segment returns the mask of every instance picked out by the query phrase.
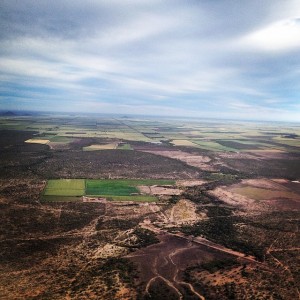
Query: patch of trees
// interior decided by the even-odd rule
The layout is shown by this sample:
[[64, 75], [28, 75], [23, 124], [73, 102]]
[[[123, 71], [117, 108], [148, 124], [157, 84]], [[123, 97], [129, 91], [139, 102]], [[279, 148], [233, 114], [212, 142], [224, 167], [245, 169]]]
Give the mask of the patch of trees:
[[204, 270], [209, 272], [210, 273], [214, 273], [220, 270], [229, 269], [235, 266], [239, 265], [239, 264], [236, 259], [224, 259], [220, 260], [214, 260], [204, 263], [194, 266], [189, 267], [185, 270], [184, 274], [185, 278], [190, 279], [190, 272], [195, 270], [198, 271]]
[[137, 275], [137, 271], [135, 266], [133, 263], [126, 259], [122, 258], [108, 258], [101, 268], [101, 271], [108, 274], [111, 272], [118, 272], [119, 277], [120, 277], [123, 282], [132, 284], [134, 279]]
[[171, 204], [175, 204], [182, 198], [180, 196], [176, 195], [172, 195], [169, 199], [169, 203]]
[[134, 227], [138, 225], [139, 221], [138, 219], [128, 219], [130, 220], [124, 219], [117, 219], [119, 218], [112, 219], [105, 221], [104, 222], [102, 218], [99, 218], [96, 225], [96, 230], [108, 229], [112, 229], [127, 230]]
[[115, 299], [115, 295], [118, 289], [118, 283], [116, 279], [116, 275], [124, 283], [129, 286], [133, 286], [134, 279], [137, 277], [137, 271], [134, 264], [128, 260], [123, 258], [110, 258], [105, 260], [99, 260], [98, 263], [92, 264], [88, 264], [84, 271], [76, 277], [75, 281], [73, 281], [71, 289], [73, 293], [77, 295], [82, 291], [86, 290], [89, 285], [93, 285], [95, 279], [100, 277], [104, 281], [107, 288], [107, 299]]
[[152, 231], [142, 228], [138, 227], [132, 232], [137, 236], [138, 240], [137, 243], [139, 248], [146, 247], [152, 244], [159, 243], [159, 240]]
[[296, 134], [282, 134], [284, 135], [280, 135], [284, 138], [296, 139], [296, 138], [300, 136]]
[[290, 153], [286, 154], [286, 158], [257, 160], [253, 159], [242, 159], [224, 158], [225, 163], [231, 167], [236, 169], [243, 170], [242, 174], [243, 178], [257, 177], [280, 178], [286, 178], [290, 180], [295, 180], [300, 177], [300, 159], [299, 154], [294, 154]]
[[211, 187], [206, 185], [204, 186], [200, 186], [190, 187], [186, 188], [185, 192], [181, 195], [185, 198], [188, 199], [197, 204], [208, 204], [212, 203], [216, 204], [217, 203], [221, 203], [221, 201], [217, 198], [207, 193], [207, 191], [211, 189]]
[[264, 248], [248, 241], [243, 240], [240, 238], [235, 226], [235, 224], [239, 223], [242, 221], [241, 217], [228, 216], [230, 217], [213, 217], [207, 220], [201, 221], [193, 225], [183, 226], [180, 230], [188, 235], [199, 236], [203, 236], [208, 239], [215, 242], [223, 245], [234, 250], [250, 255], [254, 255], [257, 259], [264, 260]]
[[235, 183], [237, 183], [239, 179], [236, 175], [228, 174], [217, 173], [213, 173], [211, 174], [206, 176], [205, 179], [210, 180], [215, 180], [213, 181], [200, 186], [187, 187], [184, 192], [183, 195], [185, 198], [190, 200], [197, 204], [209, 204], [211, 203], [216, 204], [220, 204], [223, 202], [216, 197], [208, 193], [208, 191], [212, 190], [219, 186], [228, 185]]

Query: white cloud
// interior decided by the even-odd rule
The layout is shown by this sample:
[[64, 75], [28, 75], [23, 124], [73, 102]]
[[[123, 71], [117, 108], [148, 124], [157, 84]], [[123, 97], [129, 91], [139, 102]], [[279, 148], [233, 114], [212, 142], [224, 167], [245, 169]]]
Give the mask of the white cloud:
[[300, 15], [299, 18], [281, 20], [281, 21], [271, 24], [265, 27], [251, 33], [243, 38], [241, 42], [247, 47], [256, 48], [265, 51], [285, 51], [294, 50], [300, 47]]

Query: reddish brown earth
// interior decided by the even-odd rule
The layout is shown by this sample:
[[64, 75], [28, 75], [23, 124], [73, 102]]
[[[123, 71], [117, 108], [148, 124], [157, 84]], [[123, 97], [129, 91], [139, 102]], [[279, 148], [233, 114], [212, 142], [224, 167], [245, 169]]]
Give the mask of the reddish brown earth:
[[144, 294], [151, 294], [151, 289], [154, 288], [165, 286], [164, 288], [171, 289], [176, 297], [175, 299], [182, 299], [185, 295], [187, 287], [196, 299], [204, 299], [199, 290], [198, 290], [189, 283], [183, 281], [182, 272], [188, 267], [210, 261], [216, 259], [225, 259], [233, 256], [229, 254], [220, 252], [216, 249], [210, 248], [204, 245], [199, 245], [187, 239], [166, 233], [161, 233], [156, 236], [160, 239], [160, 244], [155, 244], [143, 249], [137, 251], [132, 254], [125, 256], [138, 265], [139, 275], [139, 283], [143, 286]]

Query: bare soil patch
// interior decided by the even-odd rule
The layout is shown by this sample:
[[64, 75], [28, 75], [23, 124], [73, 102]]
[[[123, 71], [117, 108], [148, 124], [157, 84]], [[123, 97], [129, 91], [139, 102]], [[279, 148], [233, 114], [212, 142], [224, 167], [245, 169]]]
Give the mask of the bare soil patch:
[[243, 208], [243, 209], [247, 208], [248, 210], [257, 208], [255, 204], [254, 200], [241, 195], [237, 194], [233, 192], [229, 188], [225, 186], [220, 186], [222, 187], [218, 187], [211, 191], [209, 191], [209, 194], [215, 197], [216, 197], [225, 203], [236, 207]]
[[180, 195], [182, 192], [182, 190], [175, 188], [163, 186], [151, 185], [153, 186], [137, 186], [137, 187], [140, 191], [142, 194], [159, 195]]
[[216, 154], [216, 157], [228, 159], [254, 159], [256, 160], [260, 158], [256, 157], [258, 156], [253, 154], [242, 152], [221, 152]]
[[211, 162], [211, 158], [207, 156], [196, 154], [192, 154], [187, 152], [179, 151], [181, 150], [169, 151], [149, 150], [143, 150], [143, 152], [151, 153], [157, 155], [166, 157], [179, 160], [184, 162], [188, 165], [199, 168], [202, 170], [207, 171], [216, 171], [216, 168], [210, 164], [209, 163]]
[[239, 184], [239, 186], [243, 185], [246, 186], [250, 186], [260, 188], [275, 190], [288, 190], [281, 184], [281, 180], [279, 180], [279, 181], [260, 178], [261, 179], [254, 179], [242, 180], [241, 184]]
[[277, 210], [300, 210], [300, 201], [295, 200], [291, 199], [273, 199], [271, 200], [266, 200], [265, 202], [269, 205]]
[[177, 180], [176, 183], [177, 186], [190, 187], [199, 186], [207, 183], [207, 181], [203, 180]]
[[260, 179], [254, 179], [242, 180], [240, 183], [232, 185], [228, 187], [222, 186], [210, 191], [210, 194], [215, 196], [226, 203], [232, 205], [249, 210], [264, 209], [268, 208], [279, 209], [297, 209], [300, 205], [300, 198], [297, 184], [283, 179], [277, 180], [271, 180], [262, 178]]
[[202, 215], [196, 212], [197, 208], [195, 204], [191, 201], [184, 199], [182, 199], [176, 203], [172, 208], [168, 209], [165, 213], [169, 219], [171, 223], [174, 223], [174, 225], [179, 225], [189, 223], [193, 223], [197, 221], [202, 218], [206, 214]]
[[43, 144], [47, 144], [51, 141], [50, 140], [44, 139], [28, 139], [30, 140], [26, 140], [25, 143], [32, 143]]

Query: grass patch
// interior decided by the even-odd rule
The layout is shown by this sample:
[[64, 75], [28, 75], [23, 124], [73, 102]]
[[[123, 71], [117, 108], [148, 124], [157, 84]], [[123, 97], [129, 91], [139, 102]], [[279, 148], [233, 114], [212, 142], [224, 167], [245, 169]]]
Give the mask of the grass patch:
[[103, 196], [105, 195], [124, 196], [128, 196], [132, 194], [138, 194], [139, 192], [137, 188], [128, 184], [129, 183], [119, 180], [87, 180], [86, 183], [86, 194], [89, 195], [99, 195]]
[[117, 148], [117, 143], [109, 143], [111, 144], [96, 145], [92, 145], [85, 147], [83, 147], [84, 152], [85, 151], [89, 151], [106, 150], [112, 150]]
[[176, 181], [172, 180], [164, 180], [140, 179], [136, 180], [132, 179], [109, 180], [86, 180], [86, 195], [98, 195], [105, 196], [103, 195], [124, 196], [132, 196], [132, 194], [139, 194], [139, 190], [138, 190], [137, 186], [144, 185], [174, 185]]
[[277, 141], [275, 142], [280, 143], [282, 144], [291, 146], [300, 147], [300, 140], [299, 138], [295, 138], [279, 137], [275, 137], [274, 136], [273, 141]]
[[44, 191], [44, 196], [83, 196], [85, 193], [85, 180], [83, 179], [60, 179], [56, 180], [48, 180], [47, 186], [46, 187]]
[[62, 136], [55, 136], [51, 138], [50, 137], [51, 142], [62, 143], [69, 143], [75, 140], [72, 138], [70, 138]]
[[116, 148], [119, 150], [133, 150], [133, 149], [130, 144], [121, 144]]
[[260, 145], [254, 142], [243, 142], [231, 140], [218, 140], [218, 143], [223, 146], [230, 148], [233, 148], [237, 150], [252, 150], [261, 149]]
[[187, 140], [175, 139], [176, 140], [172, 140], [171, 143], [176, 146], [180, 146], [193, 147], [197, 147], [198, 145], [191, 141]]
[[148, 202], [154, 202], [158, 200], [157, 196], [149, 195], [140, 195], [140, 192], [136, 186], [143, 185], [175, 185], [175, 180], [165, 180], [139, 179], [137, 180], [131, 179], [111, 180], [107, 179], [99, 180], [87, 179], [89, 180], [81, 179], [58, 179], [56, 180], [49, 180], [41, 198], [41, 201], [46, 202], [75, 202], [81, 200], [81, 196], [102, 197], [112, 201], [125, 201]]
[[194, 140], [196, 141], [192, 141], [196, 144], [201, 148], [205, 150], [214, 151], [218, 152], [219, 151], [232, 151], [236, 152], [236, 149], [230, 147], [224, 146], [216, 142], [212, 141], [198, 141]]

